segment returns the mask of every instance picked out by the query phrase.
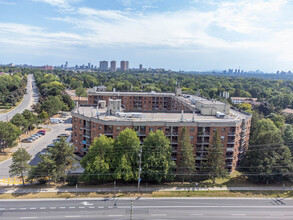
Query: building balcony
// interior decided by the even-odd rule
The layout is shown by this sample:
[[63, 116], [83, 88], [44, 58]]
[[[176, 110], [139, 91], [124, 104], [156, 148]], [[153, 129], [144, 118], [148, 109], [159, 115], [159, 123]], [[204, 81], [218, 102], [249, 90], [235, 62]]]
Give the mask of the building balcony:
[[233, 160], [233, 156], [226, 156], [226, 160]]
[[146, 136], [146, 132], [137, 132], [137, 136]]
[[227, 147], [226, 152], [234, 152], [234, 148], [228, 148]]
[[88, 149], [86, 148], [82, 148], [81, 147], [80, 152], [88, 152]]
[[235, 132], [230, 132], [229, 131], [228, 136], [235, 136]]
[[82, 136], [87, 138], [90, 139], [91, 137], [89, 135], [83, 134]]
[[198, 132], [197, 136], [201, 137], [204, 136], [210, 136], [210, 132], [203, 132], [205, 133], [201, 132]]
[[230, 141], [228, 140], [227, 144], [229, 144], [234, 145], [235, 143], [235, 141]]
[[171, 160], [176, 161], [177, 159], [177, 157], [173, 156], [171, 156]]
[[231, 163], [226, 163], [226, 167], [232, 167], [234, 165]]

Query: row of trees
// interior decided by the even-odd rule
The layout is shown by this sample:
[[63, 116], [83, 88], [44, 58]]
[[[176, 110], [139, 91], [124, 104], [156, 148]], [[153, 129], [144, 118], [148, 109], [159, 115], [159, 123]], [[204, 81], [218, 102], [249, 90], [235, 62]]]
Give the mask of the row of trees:
[[49, 117], [54, 115], [58, 113], [60, 111], [69, 111], [73, 109], [74, 108], [74, 104], [69, 95], [65, 94], [65, 86], [61, 81], [60, 83], [60, 78], [54, 74], [42, 72], [43, 71], [32, 70], [32, 74], [33, 73], [36, 80], [36, 83], [40, 93], [41, 99], [40, 97], [39, 103], [38, 103], [32, 107], [37, 113], [41, 114], [48, 114]]
[[[176, 165], [171, 159], [171, 153], [170, 140], [166, 137], [162, 131], [150, 132], [148, 136], [144, 139], [144, 143], [140, 147], [140, 142], [135, 131], [127, 128], [119, 134], [119, 136], [114, 140], [103, 135], [95, 139], [86, 156], [81, 160], [81, 164], [85, 170], [84, 173], [84, 180], [89, 181], [102, 181], [120, 180], [128, 182], [131, 181], [137, 181], [140, 176], [144, 181], [158, 183], [172, 180], [177, 176], [183, 180], [191, 177], [196, 174], [204, 174], [205, 177], [211, 177], [214, 182], [216, 177], [224, 177], [228, 174], [225, 168], [225, 160], [218, 133], [214, 135], [213, 143], [210, 147], [210, 153], [200, 171], [195, 171], [195, 158], [193, 152], [193, 147], [190, 141], [187, 129], [183, 127], [179, 141], [181, 148], [181, 155], [179, 163]], [[141, 167], [141, 176], [139, 173]]]
[[4, 75], [0, 76], [0, 104], [4, 105], [8, 107], [10, 106], [14, 106], [17, 102], [21, 100], [26, 91], [27, 79], [27, 75], [23, 76], [20, 74], [16, 74], [14, 75]]

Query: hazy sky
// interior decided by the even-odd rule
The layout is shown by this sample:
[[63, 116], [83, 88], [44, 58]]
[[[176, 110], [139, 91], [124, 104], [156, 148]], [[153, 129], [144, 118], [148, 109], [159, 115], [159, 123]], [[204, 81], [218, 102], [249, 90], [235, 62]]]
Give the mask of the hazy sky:
[[42, 65], [60, 65], [68, 61], [70, 66], [90, 62], [97, 66], [100, 60], [129, 60], [131, 67], [137, 67], [141, 63], [146, 67], [159, 67], [176, 70], [206, 70], [236, 68], [247, 70], [254, 70], [259, 69], [264, 71], [293, 70], [293, 0], [228, 0], [224, 1], [216, 0], [0, 0], [0, 63], [8, 63]]

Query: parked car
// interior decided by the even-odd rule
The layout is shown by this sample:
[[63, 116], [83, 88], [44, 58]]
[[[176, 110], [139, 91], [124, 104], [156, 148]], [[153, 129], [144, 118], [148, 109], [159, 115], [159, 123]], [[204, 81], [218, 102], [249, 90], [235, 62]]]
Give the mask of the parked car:
[[31, 143], [35, 140], [28, 138], [24, 139], [20, 142], [27, 143]]
[[38, 134], [42, 135], [46, 135], [45, 134], [44, 132], [38, 132]]
[[39, 130], [37, 133], [43, 134], [41, 133], [46, 134], [46, 131], [44, 130]]
[[33, 140], [36, 140], [38, 138], [34, 136], [30, 136], [29, 138]]
[[50, 123], [55, 124], [64, 122], [59, 118], [50, 118]]
[[47, 148], [54, 147], [56, 145], [53, 143], [48, 145], [47, 144]]
[[58, 138], [63, 137], [69, 137], [71, 135], [67, 134], [61, 134], [57, 136]]
[[51, 142], [54, 143], [59, 142], [61, 139], [57, 138], [58, 139], [55, 139]]
[[34, 134], [32, 135], [31, 136], [31, 137], [35, 137], [37, 139], [41, 136]]

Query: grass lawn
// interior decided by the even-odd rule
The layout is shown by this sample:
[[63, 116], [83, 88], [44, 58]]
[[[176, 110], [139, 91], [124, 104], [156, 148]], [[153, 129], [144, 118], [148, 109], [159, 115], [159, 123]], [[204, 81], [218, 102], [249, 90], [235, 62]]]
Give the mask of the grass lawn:
[[132, 198], [141, 197], [152, 197], [156, 198], [165, 197], [220, 197], [243, 197], [250, 198], [248, 197], [271, 198], [278, 197], [282, 198], [287, 197], [292, 197], [292, 191], [250, 191], [200, 191], [178, 192], [171, 191], [169, 192], [162, 192], [140, 193], [119, 193], [115, 194], [111, 193], [93, 193], [95, 192], [87, 193], [42, 193], [14, 194], [0, 194], [0, 199], [28, 199], [51, 198], [78, 198], [93, 197], [99, 198], [116, 197], [120, 198], [127, 197], [134, 197]]
[[0, 105], [0, 110], [1, 110], [0, 113], [5, 113], [9, 112], [18, 106], [23, 100], [23, 98], [18, 102], [17, 101], [16, 105], [11, 107], [12, 108], [6, 109], [1, 109], [1, 107]]

